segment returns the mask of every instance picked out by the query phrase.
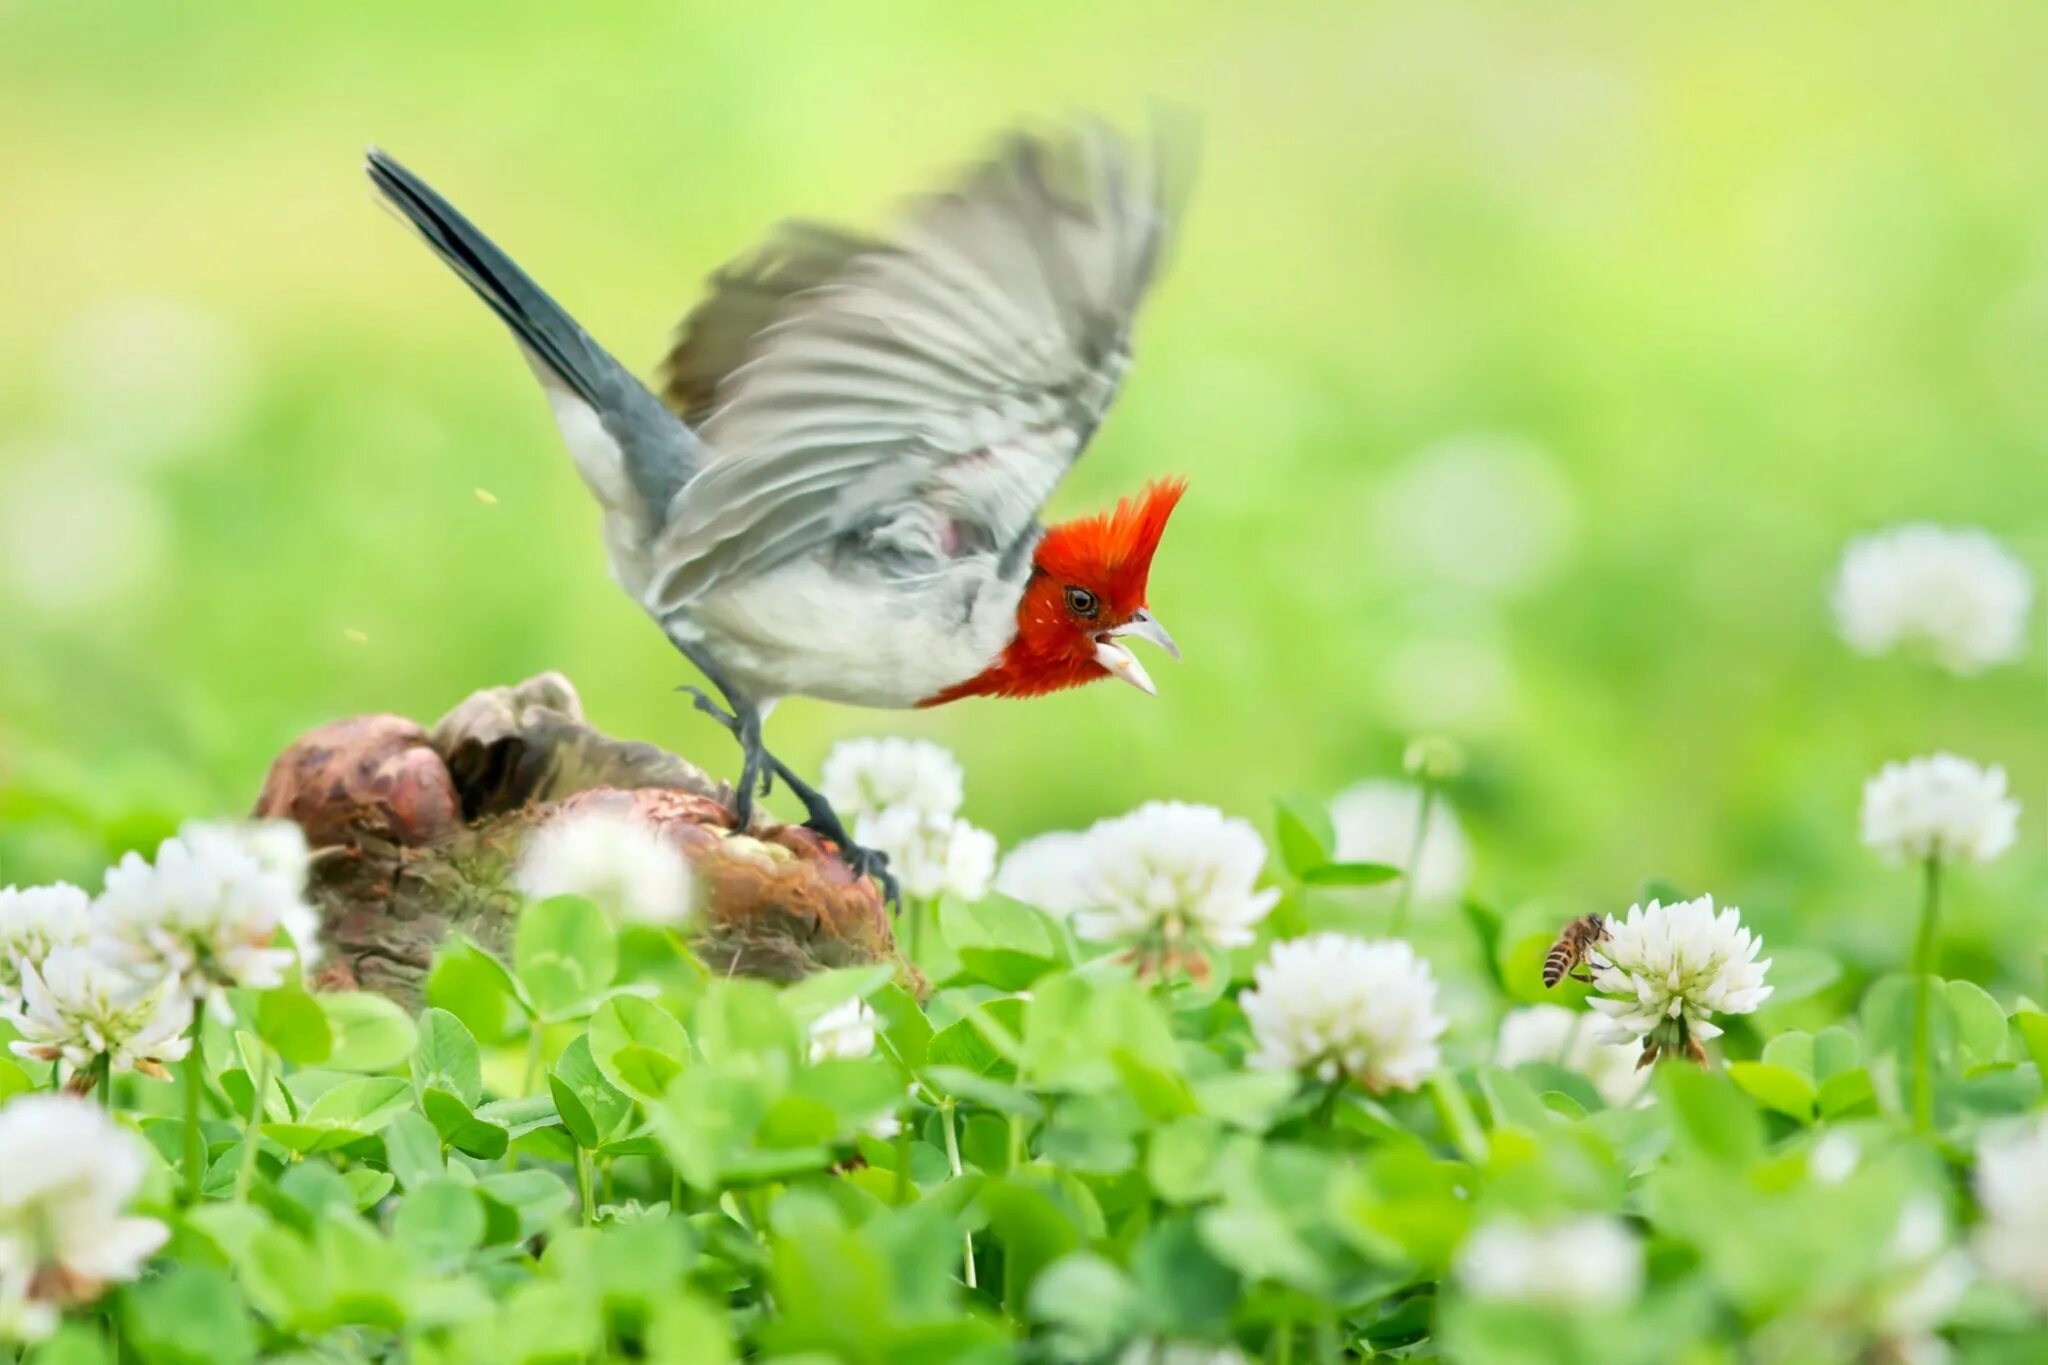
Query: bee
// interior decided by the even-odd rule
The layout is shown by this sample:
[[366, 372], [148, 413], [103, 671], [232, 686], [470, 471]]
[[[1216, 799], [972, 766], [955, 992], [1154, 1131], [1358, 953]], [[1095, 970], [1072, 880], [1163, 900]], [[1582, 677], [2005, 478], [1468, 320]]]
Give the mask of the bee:
[[1591, 978], [1583, 963], [1595, 944], [1608, 937], [1604, 918], [1598, 914], [1589, 914], [1566, 923], [1546, 958], [1542, 973], [1543, 985], [1550, 989], [1567, 976], [1576, 981], [1590, 984]]

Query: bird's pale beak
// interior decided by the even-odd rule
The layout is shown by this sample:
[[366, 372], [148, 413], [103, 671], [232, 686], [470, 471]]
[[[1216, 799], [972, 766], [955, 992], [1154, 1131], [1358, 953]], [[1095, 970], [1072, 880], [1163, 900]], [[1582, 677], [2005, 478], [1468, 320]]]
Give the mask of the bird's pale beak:
[[1115, 637], [1130, 636], [1146, 640], [1160, 647], [1175, 659], [1180, 659], [1180, 651], [1167, 630], [1144, 610], [1140, 610], [1127, 621], [1096, 637], [1096, 661], [1114, 675], [1152, 695], [1157, 695], [1156, 687], [1135, 655]]
[[1174, 640], [1163, 626], [1144, 609], [1140, 609], [1123, 625], [1114, 628], [1108, 633], [1114, 636], [1130, 635], [1149, 641], [1163, 650], [1176, 660], [1181, 659], [1181, 654]]

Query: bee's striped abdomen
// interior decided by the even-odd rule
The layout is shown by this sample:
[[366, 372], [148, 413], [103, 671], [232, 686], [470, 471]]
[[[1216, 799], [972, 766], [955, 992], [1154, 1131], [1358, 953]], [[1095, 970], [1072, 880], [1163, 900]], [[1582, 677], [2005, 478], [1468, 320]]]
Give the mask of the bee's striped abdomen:
[[1546, 958], [1542, 972], [1542, 980], [1545, 987], [1550, 988], [1581, 964], [1592, 945], [1606, 936], [1605, 923], [1600, 915], [1590, 914], [1567, 923]]

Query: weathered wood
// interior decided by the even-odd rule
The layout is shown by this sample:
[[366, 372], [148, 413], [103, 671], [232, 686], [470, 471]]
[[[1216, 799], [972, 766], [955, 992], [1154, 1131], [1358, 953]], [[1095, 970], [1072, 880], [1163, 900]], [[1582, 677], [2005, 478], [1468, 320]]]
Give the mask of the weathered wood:
[[517, 685], [475, 692], [429, 731], [399, 716], [377, 715], [338, 721], [309, 732], [278, 757], [266, 779], [254, 813], [298, 822], [316, 851], [311, 894], [322, 912], [325, 954], [319, 981], [330, 988], [364, 988], [415, 1004], [436, 947], [455, 928], [495, 951], [504, 949], [521, 899], [512, 885], [520, 857], [535, 831], [562, 817], [596, 809], [635, 816], [671, 842], [690, 862], [698, 878], [697, 906], [684, 932], [697, 953], [714, 970], [788, 981], [823, 968], [890, 962], [916, 990], [923, 984], [898, 954], [889, 917], [874, 884], [854, 876], [831, 845], [803, 827], [775, 824], [758, 815], [752, 830], [735, 832], [730, 789], [680, 757], [648, 744], [611, 738], [588, 724], [572, 684], [550, 672]]

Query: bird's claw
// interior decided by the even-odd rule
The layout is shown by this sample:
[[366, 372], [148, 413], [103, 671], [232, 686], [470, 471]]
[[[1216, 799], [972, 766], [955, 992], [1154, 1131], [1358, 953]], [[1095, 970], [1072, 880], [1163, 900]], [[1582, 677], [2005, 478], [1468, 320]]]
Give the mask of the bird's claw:
[[[774, 774], [781, 770], [791, 791], [803, 800], [811, 817], [804, 826], [839, 849], [839, 857], [857, 877], [872, 878], [882, 890], [886, 904], [899, 914], [903, 906], [899, 880], [889, 872], [887, 854], [855, 843], [827, 802], [765, 750], [757, 750], [762, 759], [759, 791], [764, 797], [771, 792]], [[691, 696], [695, 707], [741, 739], [743, 746], [750, 743], [746, 728], [733, 711], [721, 705], [705, 690], [686, 683], [677, 689]], [[738, 829], [750, 827], [753, 802], [748, 793], [739, 793]], [[758, 746], [758, 728], [751, 742]]]
[[894, 912], [900, 913], [902, 908], [902, 896], [899, 881], [888, 869], [889, 856], [880, 851], [857, 845], [850, 845], [842, 849], [841, 857], [858, 877], [863, 876], [872, 878], [882, 891], [885, 904]]
[[684, 684], [677, 689], [693, 697], [694, 708], [707, 715], [729, 731], [737, 733], [740, 724], [733, 713], [721, 706], [702, 689], [695, 686]]
[[819, 822], [807, 822], [806, 827], [837, 846], [839, 859], [859, 878], [872, 878], [882, 891], [885, 904], [893, 911], [901, 912], [902, 897], [899, 881], [888, 869], [889, 857], [882, 851], [857, 844], [848, 839], [835, 819], [829, 829], [819, 827]]

